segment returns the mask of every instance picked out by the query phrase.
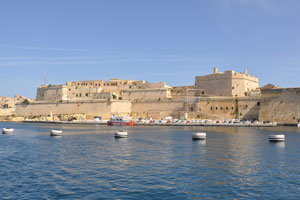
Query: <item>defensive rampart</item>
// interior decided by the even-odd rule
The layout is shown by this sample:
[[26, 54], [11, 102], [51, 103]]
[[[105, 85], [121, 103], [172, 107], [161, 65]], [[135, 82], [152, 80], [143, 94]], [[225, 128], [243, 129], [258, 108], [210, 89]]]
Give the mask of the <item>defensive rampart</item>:
[[261, 106], [260, 110], [259, 119], [261, 121], [269, 121], [287, 123], [297, 123], [297, 122], [299, 118], [300, 100], [300, 88], [284, 88], [280, 89], [266, 89], [261, 91]]
[[124, 116], [130, 115], [131, 111], [131, 103], [127, 101], [99, 101], [89, 102], [80, 101], [76, 102], [72, 102], [50, 103], [46, 103], [40, 102], [36, 103], [32, 103], [28, 105], [22, 104], [16, 104], [16, 116], [30, 117], [35, 116], [48, 116], [53, 115], [74, 114], [86, 114], [87, 118], [91, 119], [95, 116], [101, 116], [105, 119], [109, 119], [112, 114], [118, 114]]

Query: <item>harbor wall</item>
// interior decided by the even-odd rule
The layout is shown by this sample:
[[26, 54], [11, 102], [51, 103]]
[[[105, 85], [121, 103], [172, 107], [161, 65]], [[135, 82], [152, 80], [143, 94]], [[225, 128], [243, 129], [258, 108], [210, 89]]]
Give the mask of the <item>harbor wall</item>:
[[16, 106], [16, 116], [30, 117], [35, 116], [63, 115], [68, 114], [85, 114], [87, 117], [87, 119], [93, 119], [94, 116], [101, 116], [105, 119], [109, 119], [111, 116], [111, 114], [130, 115], [131, 111], [131, 103], [126, 101], [118, 101], [112, 102], [108, 101], [88, 102], [76, 102], [46, 103], [41, 102], [29, 104], [30, 105], [18, 104]]
[[184, 101], [182, 100], [166, 99], [162, 99], [164, 100], [146, 101], [142, 101], [132, 102], [132, 116], [135, 117], [147, 118], [160, 119], [167, 116], [171, 116], [174, 118], [179, 118], [180, 116], [180, 112], [184, 110]]
[[248, 120], [254, 120], [259, 118], [259, 104], [260, 99], [258, 98], [243, 97], [239, 98], [227, 97], [207, 97], [198, 99], [196, 99], [194, 103], [189, 103], [188, 107], [189, 117], [194, 118], [229, 119], [236, 119], [240, 118]]
[[127, 101], [123, 100], [109, 101], [101, 100], [103, 101], [89, 101], [67, 102], [48, 103], [42, 102], [32, 103], [28, 105], [20, 104], [16, 104], [16, 116], [30, 117], [37, 116], [61, 115], [84, 114], [87, 119], [93, 119], [94, 116], [102, 116], [103, 119], [109, 119], [111, 115], [127, 116], [131, 116], [134, 118], [146, 118], [161, 119], [167, 116], [171, 116], [175, 119], [180, 119], [188, 112], [188, 119], [229, 119], [240, 118], [253, 120], [254, 119], [258, 119], [259, 109], [259, 98], [255, 98], [211, 97], [202, 97], [204, 98], [178, 99], [144, 100]]
[[261, 106], [260, 110], [259, 119], [261, 121], [267, 121], [283, 123], [297, 123], [298, 118], [298, 114], [300, 107], [300, 88], [284, 88], [280, 89], [266, 89], [261, 91]]

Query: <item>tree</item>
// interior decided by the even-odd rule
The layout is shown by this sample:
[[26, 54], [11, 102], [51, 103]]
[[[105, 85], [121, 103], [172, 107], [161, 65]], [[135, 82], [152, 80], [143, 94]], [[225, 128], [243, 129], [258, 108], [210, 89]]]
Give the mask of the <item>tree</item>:
[[30, 102], [28, 99], [24, 99], [24, 101], [22, 103], [27, 105], [31, 103]]

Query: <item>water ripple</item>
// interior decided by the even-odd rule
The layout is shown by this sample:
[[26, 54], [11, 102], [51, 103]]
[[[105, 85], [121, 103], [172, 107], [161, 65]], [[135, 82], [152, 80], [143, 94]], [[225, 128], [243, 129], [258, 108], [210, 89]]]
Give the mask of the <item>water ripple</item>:
[[[3, 127], [8, 126], [15, 128], [14, 135], [0, 135], [0, 142], [0, 199], [7, 199], [300, 199], [300, 158], [299, 149], [300, 135], [297, 129], [288, 128], [286, 135], [286, 143], [269, 143], [267, 137], [275, 128], [268, 129], [205, 127], [149, 127], [126, 127], [130, 137], [122, 139], [116, 139], [112, 136], [116, 128], [103, 126], [99, 127], [78, 125], [8, 124], [3, 123]], [[196, 131], [207, 131], [207, 141], [191, 141], [191, 134]], [[59, 138], [49, 138], [49, 129], [60, 128], [66, 130], [66, 134]], [[282, 131], [281, 127], [276, 131]]]

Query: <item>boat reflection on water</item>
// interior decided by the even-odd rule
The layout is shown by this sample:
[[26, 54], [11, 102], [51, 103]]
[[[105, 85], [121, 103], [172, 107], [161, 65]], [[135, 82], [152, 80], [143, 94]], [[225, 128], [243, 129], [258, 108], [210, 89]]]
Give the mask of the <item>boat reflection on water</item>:
[[194, 144], [195, 143], [197, 145], [204, 145], [202, 146], [206, 145], [206, 140], [192, 140]]
[[285, 148], [285, 142], [283, 141], [279, 142], [269, 142], [269, 145], [272, 146], [282, 149]]

